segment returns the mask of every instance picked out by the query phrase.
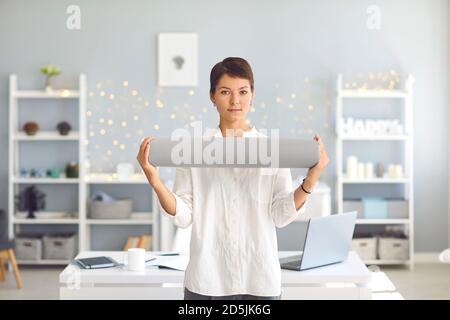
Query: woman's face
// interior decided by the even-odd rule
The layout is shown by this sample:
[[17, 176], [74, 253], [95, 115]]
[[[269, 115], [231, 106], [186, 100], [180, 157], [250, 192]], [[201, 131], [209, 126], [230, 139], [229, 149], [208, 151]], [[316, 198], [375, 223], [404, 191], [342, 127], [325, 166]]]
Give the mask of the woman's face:
[[245, 120], [250, 107], [253, 95], [251, 90], [250, 81], [246, 79], [234, 77], [224, 74], [218, 81], [214, 94], [210, 95], [211, 100], [216, 106], [221, 118], [231, 122], [240, 121]]

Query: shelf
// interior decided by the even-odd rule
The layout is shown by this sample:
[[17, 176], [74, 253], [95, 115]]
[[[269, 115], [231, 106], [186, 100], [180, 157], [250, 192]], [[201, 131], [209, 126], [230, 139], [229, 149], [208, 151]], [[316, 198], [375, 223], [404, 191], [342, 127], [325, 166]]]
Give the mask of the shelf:
[[403, 183], [410, 183], [409, 178], [383, 178], [363, 179], [351, 179], [345, 178], [341, 180], [342, 183], [347, 184], [385, 184], [390, 183], [388, 184]]
[[339, 138], [345, 141], [359, 141], [357, 140], [366, 141], [387, 141], [396, 140], [405, 141], [407, 140], [409, 136], [407, 135], [393, 135], [365, 136], [361, 136], [341, 135], [343, 136], [338, 136], [338, 140]]
[[76, 219], [65, 218], [55, 219], [43, 219], [39, 218], [35, 219], [17, 218], [13, 218], [15, 219], [11, 222], [14, 224], [78, 224], [80, 220]]
[[402, 265], [410, 263], [410, 260], [363, 260], [364, 264], [369, 265]]
[[61, 135], [57, 132], [49, 131], [41, 131], [43, 132], [39, 132], [32, 136], [28, 135], [24, 132], [18, 132], [14, 134], [13, 139], [19, 141], [78, 141], [79, 139], [79, 133], [77, 132], [71, 132], [67, 135], [65, 136]]
[[66, 265], [70, 264], [71, 261], [69, 260], [52, 260], [48, 259], [46, 260], [42, 259], [44, 260], [17, 260], [17, 263], [20, 265]]
[[134, 177], [124, 180], [119, 180], [115, 174], [90, 174], [92, 175], [87, 175], [85, 178], [86, 183], [91, 184], [149, 184], [148, 180], [142, 175], [144, 174], [136, 174], [132, 176]]
[[13, 178], [13, 183], [20, 184], [78, 184], [80, 179], [78, 178]]
[[340, 90], [340, 97], [347, 98], [404, 98], [408, 97], [408, 92], [401, 90]]
[[[382, 229], [392, 226], [402, 230], [408, 238], [408, 252], [410, 252], [410, 258], [406, 260], [362, 259], [366, 265], [403, 265], [408, 264], [410, 269], [413, 269], [414, 253], [414, 198], [412, 184], [414, 175], [413, 170], [413, 126], [412, 118], [413, 110], [413, 87], [414, 79], [412, 75], [408, 74], [402, 87], [390, 90], [384, 89], [343, 88], [343, 75], [339, 73], [336, 83], [337, 93], [336, 98], [335, 129], [336, 141], [336, 158], [338, 162], [335, 167], [336, 177], [336, 204], [338, 211], [342, 212], [344, 205], [344, 194], [349, 198], [373, 197], [384, 198], [391, 196], [408, 200], [407, 209], [408, 214], [400, 218], [369, 219], [362, 216], [356, 219], [356, 225], [361, 228], [370, 226]], [[377, 162], [387, 162], [393, 150], [389, 147], [385, 152], [383, 148], [378, 152], [369, 152], [377, 144], [374, 142], [381, 142], [380, 147], [394, 142], [403, 150], [395, 150], [399, 159], [401, 151], [402, 158], [398, 160], [406, 170], [401, 173], [400, 178], [392, 178], [386, 173], [378, 175], [373, 174], [370, 178], [365, 178], [360, 175], [349, 176], [344, 170], [345, 162], [344, 156], [349, 154], [346, 149], [352, 149], [352, 154], [359, 154], [377, 158]], [[358, 104], [358, 118], [369, 120], [381, 117], [378, 102], [391, 105], [395, 100], [381, 100], [383, 99], [396, 99], [395, 108], [400, 108], [403, 117], [397, 120], [403, 124], [403, 129], [396, 131], [387, 131], [381, 132], [373, 130], [359, 131], [345, 130], [345, 118], [356, 112]], [[395, 192], [389, 193], [389, 185], [395, 186]], [[365, 186], [381, 185], [377, 188], [365, 187]], [[369, 104], [365, 98], [374, 100]], [[345, 107], [351, 107], [348, 111]], [[353, 183], [354, 187], [348, 187]], [[360, 141], [364, 143], [354, 143]]]
[[411, 220], [407, 219], [366, 219], [362, 218], [364, 219], [358, 219], [356, 220], [356, 224], [409, 224]]
[[55, 90], [54, 92], [50, 93], [46, 93], [45, 91], [41, 90], [21, 90], [17, 91], [14, 91], [12, 94], [13, 97], [18, 98], [27, 99], [25, 98], [32, 99], [56, 99], [54, 98], [65, 99], [77, 98], [81, 95], [80, 94], [78, 90]]
[[86, 222], [87, 224], [108, 225], [140, 225], [140, 224], [144, 225], [153, 224], [153, 214], [143, 213], [137, 212], [133, 212], [130, 219], [87, 219]]

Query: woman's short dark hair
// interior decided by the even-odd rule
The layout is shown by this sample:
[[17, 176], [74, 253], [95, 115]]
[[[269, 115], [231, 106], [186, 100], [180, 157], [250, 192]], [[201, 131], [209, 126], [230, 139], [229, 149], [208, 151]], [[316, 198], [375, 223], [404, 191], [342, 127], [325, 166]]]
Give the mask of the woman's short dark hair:
[[220, 62], [219, 62], [212, 68], [210, 76], [210, 93], [214, 94], [217, 84], [220, 78], [225, 74], [226, 74], [232, 77], [236, 77], [245, 79], [249, 80], [251, 87], [252, 93], [254, 89], [254, 84], [253, 73], [250, 65], [245, 59], [238, 57], [229, 57]]

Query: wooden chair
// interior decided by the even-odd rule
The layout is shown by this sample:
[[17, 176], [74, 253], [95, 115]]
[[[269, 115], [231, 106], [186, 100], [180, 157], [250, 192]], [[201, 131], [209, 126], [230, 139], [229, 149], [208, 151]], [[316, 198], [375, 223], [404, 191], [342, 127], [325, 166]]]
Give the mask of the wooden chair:
[[17, 286], [20, 290], [23, 286], [22, 279], [21, 279], [14, 252], [13, 247], [14, 249], [14, 242], [12, 241], [8, 241], [4, 242], [0, 242], [0, 282], [2, 282], [6, 280], [5, 276], [6, 270], [5, 272], [4, 262], [3, 258], [8, 259], [11, 264], [15, 277], [17, 285]]

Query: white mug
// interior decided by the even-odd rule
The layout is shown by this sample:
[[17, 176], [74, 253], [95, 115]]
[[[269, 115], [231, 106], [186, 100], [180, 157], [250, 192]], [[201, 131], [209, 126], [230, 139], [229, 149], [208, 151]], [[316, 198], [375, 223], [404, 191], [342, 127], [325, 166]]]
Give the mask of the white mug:
[[129, 248], [128, 251], [128, 270], [133, 271], [143, 271], [145, 268], [145, 249], [141, 248]]

